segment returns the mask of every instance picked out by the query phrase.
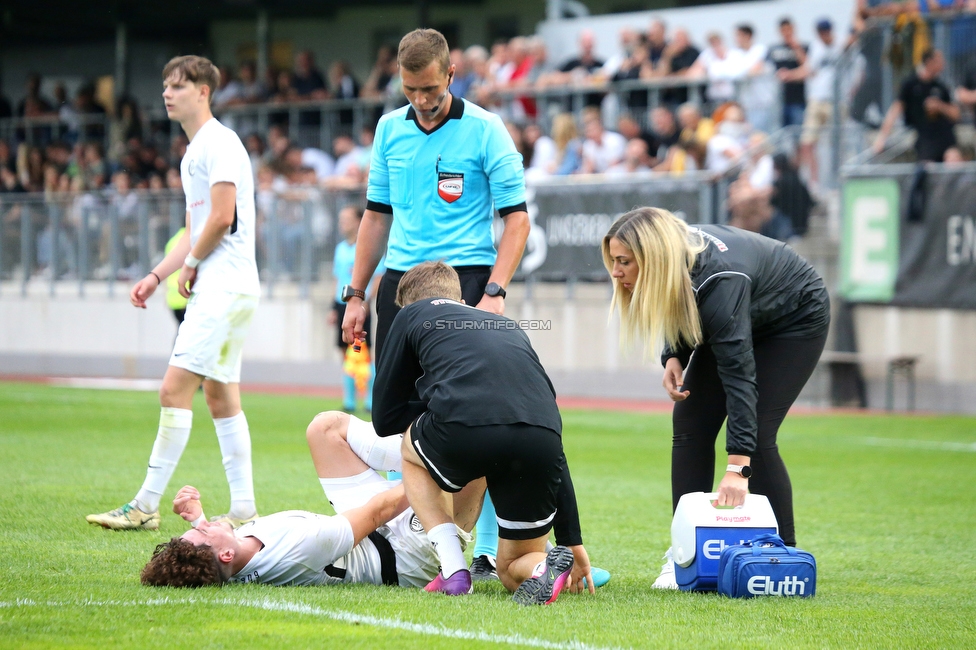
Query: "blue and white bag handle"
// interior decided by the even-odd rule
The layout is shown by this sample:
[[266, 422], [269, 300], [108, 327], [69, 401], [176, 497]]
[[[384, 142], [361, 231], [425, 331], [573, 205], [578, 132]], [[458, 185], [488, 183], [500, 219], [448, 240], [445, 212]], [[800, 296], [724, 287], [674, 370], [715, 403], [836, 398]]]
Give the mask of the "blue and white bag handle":
[[753, 556], [760, 556], [762, 552], [760, 547], [767, 546], [775, 546], [783, 548], [791, 555], [797, 555], [796, 549], [785, 545], [785, 543], [779, 535], [774, 533], [767, 533], [758, 535], [749, 541], [745, 542], [744, 546], [753, 547]]

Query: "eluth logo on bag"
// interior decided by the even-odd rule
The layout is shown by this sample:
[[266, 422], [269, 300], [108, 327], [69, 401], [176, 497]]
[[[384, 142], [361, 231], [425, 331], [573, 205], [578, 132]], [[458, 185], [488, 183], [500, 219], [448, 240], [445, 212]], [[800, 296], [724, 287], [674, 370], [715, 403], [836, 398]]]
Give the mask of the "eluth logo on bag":
[[463, 193], [464, 175], [460, 173], [438, 172], [438, 195], [448, 203], [452, 203], [459, 199]]
[[752, 577], [748, 580], [747, 587], [749, 593], [755, 595], [794, 596], [794, 595], [805, 596], [805, 591], [806, 583], [809, 579], [805, 577], [802, 581], [796, 576], [788, 576], [776, 583], [770, 576], [758, 575]]

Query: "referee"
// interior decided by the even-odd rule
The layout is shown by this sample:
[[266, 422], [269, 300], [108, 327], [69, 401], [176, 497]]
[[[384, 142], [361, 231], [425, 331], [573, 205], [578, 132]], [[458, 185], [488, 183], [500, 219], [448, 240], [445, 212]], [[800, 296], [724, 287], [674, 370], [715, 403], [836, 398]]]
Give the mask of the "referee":
[[[366, 210], [360, 228], [351, 283], [344, 288], [341, 297], [348, 305], [341, 325], [346, 342], [365, 338], [364, 325], [368, 306], [364, 301], [366, 287], [384, 253], [387, 268], [376, 294], [377, 323], [374, 338], [375, 359], [382, 357], [385, 338], [399, 309], [395, 303], [396, 290], [403, 273], [424, 261], [444, 261], [459, 273], [464, 303], [499, 315], [504, 313], [506, 288], [518, 266], [530, 228], [526, 205], [522, 160], [501, 118], [448, 92], [456, 70], [450, 61], [448, 44], [442, 34], [432, 29], [418, 29], [403, 36], [397, 55], [403, 90], [410, 104], [381, 117], [376, 129], [368, 181]], [[491, 500], [486, 498], [475, 550], [476, 578], [494, 577], [493, 562], [497, 540]], [[494, 246], [493, 217], [496, 207], [505, 225], [497, 251]]]
[[[348, 305], [342, 328], [347, 341], [363, 333], [365, 288], [385, 252], [387, 270], [377, 292], [377, 326], [374, 339], [377, 353], [381, 353], [384, 339], [398, 310], [395, 304], [396, 288], [404, 272], [425, 261], [441, 260], [455, 268], [461, 280], [464, 302], [499, 315], [504, 312], [506, 288], [519, 264], [530, 228], [526, 207], [522, 159], [500, 118], [465, 100], [452, 96], [448, 89], [455, 73], [445, 38], [434, 29], [421, 29], [408, 33], [400, 42], [398, 54], [403, 90], [410, 104], [382, 117], [377, 126], [368, 178], [367, 207], [360, 230], [351, 284], [344, 289], [343, 296]], [[492, 221], [495, 207], [505, 222], [497, 253], [494, 247]]]

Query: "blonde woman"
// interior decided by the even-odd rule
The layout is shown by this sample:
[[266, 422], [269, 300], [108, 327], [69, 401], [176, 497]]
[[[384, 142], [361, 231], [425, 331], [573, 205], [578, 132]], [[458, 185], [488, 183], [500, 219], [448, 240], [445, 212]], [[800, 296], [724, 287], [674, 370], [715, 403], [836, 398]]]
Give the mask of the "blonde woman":
[[[619, 310], [623, 340], [642, 339], [648, 351], [663, 347], [664, 386], [675, 403], [673, 413], [672, 484], [673, 508], [684, 493], [713, 490], [715, 457], [714, 444], [723, 422], [727, 423], [726, 447], [729, 465], [717, 488], [719, 506], [742, 506], [747, 491], [768, 496], [786, 544], [795, 545], [790, 477], [775, 443], [779, 426], [816, 366], [825, 343], [830, 317], [827, 291], [818, 273], [786, 244], [728, 226], [690, 226], [662, 208], [638, 208], [619, 217], [602, 240], [603, 260], [614, 281], [613, 309]], [[676, 588], [670, 549], [655, 588]]]
[[528, 177], [535, 178], [553, 175], [569, 175], [577, 172], [582, 162], [582, 143], [579, 136], [574, 117], [568, 113], [562, 113], [555, 115], [551, 128], [551, 136], [542, 136], [536, 142]]

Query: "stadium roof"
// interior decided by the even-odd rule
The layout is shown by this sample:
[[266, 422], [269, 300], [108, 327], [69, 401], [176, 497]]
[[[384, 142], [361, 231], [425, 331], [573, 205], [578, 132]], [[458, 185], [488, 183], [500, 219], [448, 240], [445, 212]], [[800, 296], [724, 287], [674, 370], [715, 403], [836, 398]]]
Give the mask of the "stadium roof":
[[[34, 44], [94, 41], [114, 37], [117, 25], [124, 21], [130, 37], [157, 39], [186, 38], [205, 34], [208, 23], [215, 20], [238, 19], [255, 19], [260, 8], [266, 9], [270, 18], [305, 17], [328, 17], [351, 5], [348, 0], [126, 0], [0, 0], [0, 43]], [[355, 6], [415, 7], [419, 13], [437, 5], [483, 4], [489, 0], [356, 0]]]

